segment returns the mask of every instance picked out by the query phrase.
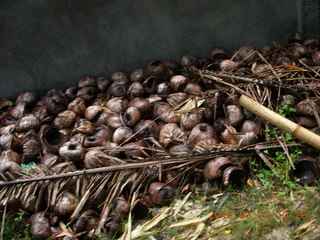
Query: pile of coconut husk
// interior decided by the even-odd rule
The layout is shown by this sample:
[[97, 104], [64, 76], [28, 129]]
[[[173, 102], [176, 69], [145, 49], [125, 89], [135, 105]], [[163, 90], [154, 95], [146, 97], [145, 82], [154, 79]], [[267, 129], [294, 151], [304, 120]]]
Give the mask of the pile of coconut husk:
[[[77, 85], [64, 90], [53, 89], [43, 96], [30, 92], [21, 93], [16, 100], [2, 99], [0, 105], [1, 120], [0, 137], [0, 209], [4, 224], [6, 215], [22, 210], [26, 212], [30, 222], [30, 234], [40, 239], [61, 239], [65, 236], [112, 236], [121, 230], [121, 222], [129, 213], [137, 218], [147, 216], [149, 206], [164, 206], [188, 183], [207, 183], [223, 190], [229, 186], [242, 187], [250, 173], [247, 167], [248, 162], [260, 158], [264, 159], [261, 149], [275, 149], [288, 152], [290, 147], [305, 144], [294, 137], [287, 141], [280, 129], [275, 128], [267, 121], [244, 108], [239, 103], [240, 96], [245, 95], [268, 109], [279, 113], [313, 133], [318, 133], [320, 125], [320, 102], [319, 93], [320, 45], [318, 39], [304, 39], [296, 33], [285, 47], [275, 43], [271, 46], [265, 46], [259, 50], [250, 45], [243, 46], [232, 54], [219, 47], [212, 48], [205, 59], [187, 55], [182, 56], [179, 61], [149, 60], [143, 67], [132, 72], [117, 71], [110, 77], [97, 77], [84, 76]], [[301, 184], [312, 184], [319, 178], [319, 161], [314, 159], [311, 152], [292, 163], [292, 175], [299, 178]], [[277, 140], [266, 139], [265, 129], [273, 129]], [[272, 168], [272, 162], [268, 161], [266, 167]]]

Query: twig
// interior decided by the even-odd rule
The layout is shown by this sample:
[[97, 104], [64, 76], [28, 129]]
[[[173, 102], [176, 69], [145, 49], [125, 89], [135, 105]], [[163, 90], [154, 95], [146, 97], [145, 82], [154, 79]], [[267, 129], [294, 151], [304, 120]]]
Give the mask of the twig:
[[[281, 91], [280, 86], [282, 85], [282, 81], [278, 75], [275, 71], [271, 64], [257, 51], [256, 51], [259, 56], [268, 66], [271, 70], [274, 75], [275, 75], [278, 80], [280, 85], [278, 89], [277, 102], [279, 102], [280, 98]], [[278, 110], [278, 104], [276, 107], [276, 110]]]
[[288, 150], [288, 148], [286, 144], [286, 143], [281, 141], [277, 134], [275, 134], [276, 137], [279, 143], [283, 149], [285, 153], [286, 154], [289, 161], [293, 169], [294, 171], [295, 169], [295, 167], [292, 160]]
[[312, 111], [317, 123], [319, 128], [320, 128], [320, 118], [318, 113], [316, 109], [316, 105], [314, 101], [310, 101], [309, 99], [309, 104], [311, 105]]
[[238, 76], [231, 73], [217, 73], [206, 70], [201, 70], [205, 73], [219, 77], [224, 78], [235, 79], [250, 83], [255, 83], [257, 84], [269, 86], [283, 88], [294, 89], [298, 90], [300, 89], [304, 91], [313, 91], [309, 88], [299, 86], [287, 84], [282, 84], [284, 83], [279, 84], [278, 82], [261, 80], [261, 79], [252, 78], [248, 77]]
[[213, 80], [222, 84], [230, 87], [237, 90], [239, 92], [246, 95], [249, 94], [238, 87], [233, 84], [226, 82], [222, 79], [214, 76], [213, 75], [203, 74], [202, 75], [203, 77]]
[[280, 176], [279, 175], [272, 164], [271, 164], [269, 160], [260, 150], [256, 149], [256, 152], [265, 163], [274, 173], [279, 179]]
[[[114, 185], [113, 184], [106, 199], [105, 200], [102, 212], [101, 213], [99, 220], [94, 232], [94, 236], [99, 236], [101, 232], [103, 226], [108, 215], [111, 210], [111, 206], [110, 204], [111, 200], [115, 199], [115, 198], [121, 191], [121, 182], [117, 181]], [[116, 178], [118, 174], [117, 174], [113, 177]]]
[[165, 185], [161, 188], [163, 188], [168, 185], [175, 180], [187, 172], [191, 169], [195, 167], [201, 163], [202, 162], [197, 162], [199, 163], [196, 163], [193, 165], [189, 167], [180, 173], [178, 174], [169, 181], [165, 183]]
[[320, 74], [311, 68], [302, 61], [300, 60], [302, 59], [299, 59], [299, 63], [300, 63], [309, 70], [316, 74], [316, 76], [320, 77]]

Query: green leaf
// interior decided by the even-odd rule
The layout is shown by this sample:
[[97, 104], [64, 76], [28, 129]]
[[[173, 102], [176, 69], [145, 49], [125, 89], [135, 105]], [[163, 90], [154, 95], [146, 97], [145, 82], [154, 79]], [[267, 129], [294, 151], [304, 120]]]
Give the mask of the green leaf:
[[36, 166], [36, 164], [32, 162], [31, 162], [27, 164], [21, 164], [21, 168], [26, 172], [31, 172], [33, 168], [34, 169]]
[[290, 105], [292, 102], [291, 98], [288, 98], [286, 101], [286, 105]]
[[4, 105], [8, 106], [12, 106], [14, 103], [10, 100], [6, 100], [4, 103]]
[[287, 133], [285, 133], [285, 139], [287, 140], [291, 140], [293, 137], [291, 134]]

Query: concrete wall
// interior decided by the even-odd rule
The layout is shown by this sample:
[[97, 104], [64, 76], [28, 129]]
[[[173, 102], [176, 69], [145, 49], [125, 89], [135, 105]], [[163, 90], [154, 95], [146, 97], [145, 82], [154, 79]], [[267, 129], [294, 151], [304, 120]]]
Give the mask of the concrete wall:
[[[177, 60], [183, 53], [190, 53], [199, 56], [205, 56], [207, 51], [213, 46], [222, 46], [232, 51], [244, 43], [250, 43], [257, 47], [275, 40], [285, 45], [288, 36], [292, 33], [303, 28], [301, 10], [302, 0], [243, 0], [239, 1], [231, 0], [90, 0], [0, 0], [0, 97], [16, 97], [19, 92], [28, 90], [43, 93], [51, 88], [59, 88], [63, 89], [75, 84], [85, 74], [94, 76], [109, 75], [113, 72], [120, 69], [130, 71], [143, 65], [149, 58], [168, 59]], [[318, 7], [318, 1], [309, 1], [311, 6]], [[319, 29], [317, 24], [315, 30]]]

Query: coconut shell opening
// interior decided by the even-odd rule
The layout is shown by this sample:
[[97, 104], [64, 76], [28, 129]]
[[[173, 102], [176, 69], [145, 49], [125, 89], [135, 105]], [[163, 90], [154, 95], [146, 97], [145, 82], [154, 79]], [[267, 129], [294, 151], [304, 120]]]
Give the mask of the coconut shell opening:
[[295, 164], [294, 176], [299, 179], [299, 183], [304, 184], [310, 184], [314, 182], [319, 176], [319, 171], [317, 167], [315, 162], [310, 160], [301, 160]]
[[45, 137], [45, 140], [49, 143], [47, 144], [54, 145], [59, 145], [61, 143], [62, 139], [63, 138], [61, 134], [58, 130], [59, 129], [54, 128], [50, 128], [46, 133], [44, 137]]
[[229, 186], [234, 188], [239, 189], [243, 188], [244, 185], [246, 181], [247, 177], [245, 172], [244, 169], [237, 167], [232, 166], [225, 169], [223, 175], [223, 180], [222, 182], [225, 187]]

